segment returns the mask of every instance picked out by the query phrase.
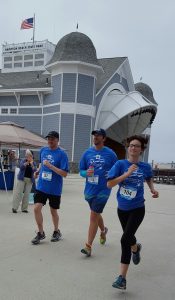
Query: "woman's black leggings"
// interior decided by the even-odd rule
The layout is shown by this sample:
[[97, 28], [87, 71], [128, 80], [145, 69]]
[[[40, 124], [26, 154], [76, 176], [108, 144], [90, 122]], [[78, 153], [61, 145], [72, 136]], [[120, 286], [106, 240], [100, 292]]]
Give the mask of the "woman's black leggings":
[[123, 229], [123, 234], [121, 238], [121, 247], [122, 251], [121, 258], [121, 263], [125, 264], [129, 264], [131, 259], [131, 246], [135, 245], [136, 243], [136, 239], [135, 234], [138, 228], [142, 222], [144, 218], [145, 212], [145, 207], [140, 207], [142, 208], [138, 208], [128, 211], [126, 211], [118, 209], [118, 215], [121, 225]]

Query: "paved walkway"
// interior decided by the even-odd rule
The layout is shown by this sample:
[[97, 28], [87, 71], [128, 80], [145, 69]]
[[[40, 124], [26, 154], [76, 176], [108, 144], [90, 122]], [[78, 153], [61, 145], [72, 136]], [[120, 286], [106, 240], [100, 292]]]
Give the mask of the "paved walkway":
[[114, 189], [104, 213], [106, 224], [109, 228], [108, 240], [106, 246], [101, 246], [97, 237], [94, 245], [92, 258], [86, 258], [80, 254], [80, 250], [86, 240], [88, 221], [88, 208], [83, 198], [83, 180], [76, 176], [72, 175], [65, 179], [64, 191], [60, 213], [61, 229], [64, 239], [57, 243], [50, 243], [50, 237], [52, 229], [48, 206], [44, 208], [45, 231], [47, 236], [46, 240], [37, 246], [31, 245], [30, 241], [35, 234], [35, 224], [32, 211], [34, 207], [30, 206], [28, 215], [22, 213], [12, 214], [11, 207], [12, 193], [0, 191], [0, 226], [1, 230], [0, 237], [0, 300], [73, 300], [115, 300], [119, 299], [136, 300], [175, 300], [175, 186], [157, 185], [160, 195], [159, 199], [152, 199], [146, 188], [146, 217], [136, 237], [143, 243], [142, 260], [139, 266], [131, 265], [128, 276], [127, 292], [122, 292], [110, 287], [117, 273], [120, 259], [120, 244], [121, 228], [117, 218], [116, 211], [115, 191]]

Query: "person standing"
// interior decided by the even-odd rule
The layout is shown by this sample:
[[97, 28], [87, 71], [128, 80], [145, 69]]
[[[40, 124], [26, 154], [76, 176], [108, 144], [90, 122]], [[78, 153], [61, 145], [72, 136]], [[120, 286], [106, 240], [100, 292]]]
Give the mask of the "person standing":
[[126, 277], [131, 259], [135, 265], [139, 264], [141, 258], [140, 253], [143, 246], [136, 240], [135, 234], [143, 220], [145, 215], [144, 182], [145, 180], [154, 199], [159, 196], [159, 192], [155, 190], [153, 182], [153, 175], [151, 167], [148, 163], [140, 161], [140, 155], [142, 154], [146, 147], [148, 140], [141, 136], [135, 135], [127, 138], [128, 159], [118, 160], [108, 173], [108, 181], [107, 185], [110, 189], [116, 185], [120, 185], [117, 193], [118, 207], [118, 216], [123, 230], [123, 234], [121, 238], [121, 248], [122, 252], [121, 255], [120, 274], [113, 283], [112, 286], [119, 289], [126, 289]]
[[36, 187], [36, 191], [34, 195], [34, 214], [38, 229], [38, 233], [31, 241], [33, 245], [39, 244], [41, 240], [45, 239], [45, 233], [43, 229], [43, 220], [42, 209], [48, 199], [51, 213], [54, 230], [50, 241], [54, 242], [58, 241], [61, 237], [61, 233], [59, 229], [59, 219], [58, 210], [60, 207], [61, 198], [63, 182], [63, 177], [66, 177], [68, 172], [68, 159], [67, 154], [58, 146], [59, 140], [59, 133], [55, 131], [50, 131], [46, 137], [48, 142], [48, 147], [41, 148], [40, 155], [40, 164], [39, 169], [35, 172], [35, 176], [39, 176], [38, 182]]
[[17, 178], [17, 183], [14, 189], [13, 196], [13, 203], [12, 212], [16, 214], [20, 204], [21, 201], [21, 208], [22, 212], [27, 213], [28, 213], [28, 206], [29, 200], [28, 202], [29, 195], [31, 191], [32, 186], [35, 182], [34, 176], [34, 172], [37, 170], [36, 164], [34, 161], [33, 153], [31, 150], [27, 149], [25, 155], [25, 159], [21, 161], [19, 167], [20, 169]]
[[85, 199], [88, 203], [90, 208], [90, 222], [89, 226], [87, 242], [85, 243], [85, 247], [80, 251], [87, 256], [91, 256], [92, 245], [96, 235], [99, 226], [101, 232], [100, 235], [100, 243], [103, 245], [106, 241], [106, 236], [108, 229], [105, 227], [102, 215], [101, 215], [111, 193], [111, 189], [107, 187], [107, 178], [108, 172], [117, 160], [117, 156], [110, 148], [103, 146], [106, 139], [106, 134], [105, 130], [101, 129], [96, 130], [92, 131], [93, 139], [94, 146], [85, 151], [80, 161], [80, 175], [86, 178], [85, 189], [84, 191]]

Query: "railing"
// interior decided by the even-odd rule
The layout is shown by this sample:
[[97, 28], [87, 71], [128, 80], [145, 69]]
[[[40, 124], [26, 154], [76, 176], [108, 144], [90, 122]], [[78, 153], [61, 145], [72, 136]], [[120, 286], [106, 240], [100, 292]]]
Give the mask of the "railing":
[[153, 169], [154, 178], [154, 182], [157, 183], [171, 184], [175, 184], [175, 169]]

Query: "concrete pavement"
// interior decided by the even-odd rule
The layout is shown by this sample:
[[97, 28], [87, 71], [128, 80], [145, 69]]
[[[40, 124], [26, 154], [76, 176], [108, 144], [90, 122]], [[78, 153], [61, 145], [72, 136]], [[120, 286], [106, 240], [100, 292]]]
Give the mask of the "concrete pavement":
[[175, 300], [175, 294], [175, 190], [175, 186], [163, 185], [155, 185], [160, 193], [160, 199], [152, 199], [146, 187], [146, 216], [137, 234], [138, 240], [143, 244], [142, 261], [137, 267], [131, 264], [127, 279], [127, 292], [122, 292], [111, 287], [112, 283], [118, 272], [120, 257], [120, 245], [121, 229], [116, 212], [115, 188], [112, 193], [104, 212], [104, 217], [109, 230], [107, 243], [104, 247], [99, 244], [99, 234], [94, 243], [92, 258], [86, 258], [79, 252], [86, 239], [89, 217], [89, 210], [87, 204], [83, 199], [83, 186], [84, 180], [75, 175], [71, 175], [65, 179], [60, 214], [60, 226], [63, 236], [63, 240], [56, 243], [51, 243], [52, 225], [48, 205], [43, 209], [46, 238], [40, 245], [34, 246], [30, 243], [35, 234], [36, 228], [33, 215], [33, 205], [29, 207], [30, 214], [21, 213], [11, 214], [11, 207], [12, 193], [8, 191], [8, 196], [4, 191], [0, 191], [0, 226], [1, 230], [0, 237], [0, 300], [46, 300], [50, 299], [69, 300], [111, 300], [116, 299], [129, 300]]

